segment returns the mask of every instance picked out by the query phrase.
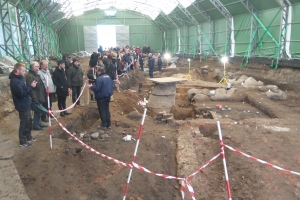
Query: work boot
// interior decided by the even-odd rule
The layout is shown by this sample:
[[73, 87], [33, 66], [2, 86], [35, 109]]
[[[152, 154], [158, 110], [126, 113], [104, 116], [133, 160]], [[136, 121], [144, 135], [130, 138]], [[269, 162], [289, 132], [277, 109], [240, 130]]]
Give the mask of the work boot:
[[61, 112], [60, 115], [61, 117], [65, 117], [65, 116], [64, 112]]
[[63, 115], [67, 115], [72, 114], [67, 112], [67, 111], [62, 112], [65, 114]]

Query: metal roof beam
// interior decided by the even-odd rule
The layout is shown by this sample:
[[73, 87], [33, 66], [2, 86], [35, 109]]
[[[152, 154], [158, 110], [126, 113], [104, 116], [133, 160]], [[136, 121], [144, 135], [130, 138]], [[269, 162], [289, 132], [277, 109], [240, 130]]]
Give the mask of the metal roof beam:
[[195, 0], [192, 4], [192, 5], [198, 12], [198, 13], [202, 14], [207, 21], [212, 21], [211, 15], [205, 10], [200, 6], [200, 2], [196, 1]]
[[225, 6], [218, 0], [210, 0], [210, 1], [216, 8], [225, 18], [227, 21], [227, 35], [226, 33], [227, 40], [227, 44], [225, 44], [225, 54], [229, 54], [230, 56], [231, 48], [231, 42], [232, 26], [232, 22], [233, 18], [232, 16]]

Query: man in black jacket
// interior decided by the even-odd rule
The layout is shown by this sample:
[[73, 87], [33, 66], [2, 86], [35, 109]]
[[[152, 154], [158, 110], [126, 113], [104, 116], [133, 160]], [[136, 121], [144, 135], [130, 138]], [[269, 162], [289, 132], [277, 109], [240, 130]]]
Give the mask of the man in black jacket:
[[149, 53], [148, 57], [149, 56], [148, 64], [149, 70], [149, 74], [150, 78], [153, 78], [153, 74], [155, 61], [153, 57], [152, 58], [152, 53]]
[[[69, 70], [67, 74], [67, 79], [69, 88], [72, 89], [72, 102], [75, 103], [81, 92], [81, 88], [83, 84], [83, 72], [81, 67], [79, 63], [79, 60], [75, 58], [73, 61], [72, 65]], [[80, 100], [79, 98], [76, 104], [76, 105], [80, 106]]]
[[[35, 89], [31, 91], [30, 95], [31, 99], [31, 101], [35, 103], [42, 104], [46, 102], [46, 90], [40, 77], [38, 73], [39, 69], [40, 66], [38, 62], [34, 61], [33, 60], [30, 64], [30, 68], [29, 72], [26, 77], [26, 83], [29, 87], [33, 80], [37, 81], [37, 83]], [[34, 111], [33, 124], [33, 130], [41, 130], [46, 126], [42, 124], [41, 118], [42, 112], [36, 111]]]
[[14, 70], [10, 73], [9, 77], [10, 81], [10, 86], [11, 92], [13, 99], [14, 104], [16, 109], [19, 113], [20, 122], [19, 133], [19, 138], [20, 146], [27, 147], [28, 147], [32, 146], [31, 141], [35, 141], [35, 137], [34, 139], [31, 134], [32, 123], [31, 112], [30, 114], [31, 108], [30, 93], [32, 92], [33, 88], [35, 88], [37, 83], [35, 80], [31, 82], [30, 86], [26, 86], [24, 79], [24, 74], [25, 76], [26, 70], [25, 65], [22, 63], [18, 63], [14, 65]]
[[97, 74], [98, 76], [94, 85], [91, 84], [87, 86], [90, 89], [95, 92], [95, 97], [96, 99], [100, 117], [102, 122], [100, 126], [97, 127], [104, 130], [112, 128], [111, 127], [110, 114], [109, 108], [110, 98], [111, 97], [113, 93], [113, 89], [112, 80], [106, 73], [105, 75], [105, 68], [100, 66], [97, 70]]
[[[58, 99], [58, 106], [59, 110], [63, 110], [66, 109], [66, 98], [70, 93], [71, 95], [71, 90], [68, 86], [68, 84], [65, 69], [65, 65], [64, 61], [60, 60], [57, 63], [58, 65], [53, 73], [52, 78], [53, 82], [56, 87], [56, 92]], [[66, 111], [62, 112], [60, 114], [61, 117], [65, 117], [65, 115], [67, 115], [71, 114]]]
[[[87, 71], [87, 76], [89, 83], [94, 85], [95, 83], [95, 82], [97, 75], [96, 70], [97, 72], [97, 67], [96, 69], [97, 64], [97, 60], [91, 60], [90, 65], [89, 63], [90, 67], [90, 68], [88, 72]], [[91, 92], [90, 97], [91, 101], [94, 101], [94, 94], [92, 93]]]

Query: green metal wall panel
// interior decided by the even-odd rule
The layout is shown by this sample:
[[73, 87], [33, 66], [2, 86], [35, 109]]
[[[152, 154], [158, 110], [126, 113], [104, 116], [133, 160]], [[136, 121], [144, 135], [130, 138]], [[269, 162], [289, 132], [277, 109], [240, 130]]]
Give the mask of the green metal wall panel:
[[240, 56], [244, 56], [245, 53], [251, 40], [251, 24], [252, 16], [250, 15], [244, 15], [242, 16], [234, 17], [234, 29], [235, 47], [235, 55]]
[[172, 53], [176, 53], [178, 50], [178, 39], [177, 30], [175, 29], [173, 29], [171, 33], [172, 33], [172, 50], [171, 48]]
[[116, 17], [108, 18], [104, 17], [103, 11], [94, 11], [78, 17], [74, 19], [70, 22], [68, 26], [64, 27], [59, 33], [60, 38], [61, 50], [64, 53], [70, 53], [76, 51], [84, 50], [83, 37], [83, 26], [109, 25], [128, 25], [130, 32], [130, 45], [140, 46], [141, 47], [145, 45], [150, 45], [151, 49], [155, 51], [161, 50], [163, 45], [162, 39], [163, 33], [152, 21], [145, 17], [140, 15], [128, 12], [122, 11], [118, 11]]
[[[202, 35], [200, 36], [201, 40], [201, 52], [208, 52], [210, 49], [208, 41], [209, 41], [209, 34], [210, 30], [209, 27], [209, 23], [205, 23], [201, 24], [200, 28], [204, 35]], [[211, 44], [212, 46], [215, 44]]]
[[293, 16], [292, 19], [292, 26], [291, 37], [291, 41], [290, 52], [293, 58], [295, 58], [299, 59], [300, 57], [300, 21], [300, 11], [299, 13], [300, 8], [300, 4], [296, 4], [298, 5], [294, 5], [292, 11]]
[[[274, 9], [265, 11], [259, 13], [258, 17], [265, 27], [268, 27], [272, 21], [274, 21], [273, 22], [269, 29], [270, 34], [274, 37], [277, 42], [279, 41], [280, 29], [281, 29], [280, 25], [281, 21], [281, 11], [277, 8], [278, 9]], [[256, 54], [257, 56], [268, 57], [272, 57], [275, 55], [277, 47], [275, 43], [271, 37], [267, 34], [265, 34], [264, 38], [263, 36], [263, 41], [256, 50]], [[261, 26], [259, 26], [258, 33], [258, 38], [262, 37], [265, 31]]]
[[188, 46], [188, 53], [192, 54], [196, 54], [197, 46], [198, 43], [197, 34], [196, 26], [190, 26], [189, 29], [188, 33], [189, 31]]
[[226, 34], [227, 36], [227, 21], [226, 19], [223, 19], [215, 21], [215, 28], [214, 43], [213, 45], [215, 50], [218, 54], [222, 54], [225, 55], [226, 53], [225, 48], [229, 45], [227, 39]]

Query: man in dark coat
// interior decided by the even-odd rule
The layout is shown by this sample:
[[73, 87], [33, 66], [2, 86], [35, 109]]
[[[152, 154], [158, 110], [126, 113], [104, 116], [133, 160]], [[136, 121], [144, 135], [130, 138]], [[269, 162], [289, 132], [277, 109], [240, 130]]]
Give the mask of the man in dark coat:
[[158, 71], [161, 72], [162, 68], [162, 61], [161, 56], [162, 55], [158, 54], [157, 67], [158, 65]]
[[[31, 91], [30, 95], [31, 99], [32, 102], [42, 104], [46, 102], [46, 90], [40, 77], [38, 73], [39, 69], [40, 66], [38, 62], [34, 61], [33, 60], [30, 64], [30, 68], [29, 72], [26, 77], [26, 83], [29, 87], [33, 80], [37, 81], [37, 83], [35, 89]], [[40, 111], [35, 110], [34, 112], [33, 123], [33, 130], [42, 130], [45, 125], [43, 125], [41, 119], [42, 111], [38, 112]]]
[[[68, 87], [72, 89], [72, 102], [75, 103], [81, 92], [81, 88], [83, 84], [83, 72], [78, 60], [79, 59], [73, 59], [73, 61], [72, 65], [69, 70], [67, 74]], [[78, 106], [80, 106], [80, 100], [79, 98], [76, 104]]]
[[65, 54], [63, 57], [63, 61], [65, 62], [65, 70], [66, 74], [71, 65], [70, 58], [72, 57], [69, 56], [68, 58]]
[[[52, 78], [53, 82], [56, 87], [56, 92], [58, 99], [58, 106], [59, 110], [63, 110], [66, 109], [66, 97], [70, 95], [68, 94], [71, 94], [71, 90], [68, 86], [67, 78], [66, 76], [65, 69], [65, 65], [64, 61], [60, 60], [57, 62], [57, 66], [58, 65], [53, 73]], [[60, 113], [60, 116], [65, 117], [65, 115], [67, 115], [71, 114], [66, 111]]]
[[125, 64], [126, 68], [126, 72], [129, 72], [130, 68], [131, 61], [132, 63], [131, 56], [129, 50], [130, 49], [126, 49], [126, 53], [124, 57]]
[[140, 68], [143, 72], [144, 70], [143, 65], [144, 67], [144, 61], [142, 56], [140, 56], [139, 59]]
[[109, 108], [110, 98], [112, 96], [113, 92], [113, 87], [111, 78], [106, 74], [105, 73], [105, 68], [100, 66], [97, 70], [97, 74], [98, 76], [96, 80], [95, 85], [90, 84], [88, 86], [91, 90], [95, 92], [95, 95], [99, 112], [100, 117], [102, 122], [100, 126], [97, 127], [104, 130], [106, 129], [110, 129], [111, 127], [110, 114]]
[[31, 141], [35, 141], [35, 138], [32, 137], [31, 132], [32, 124], [32, 120], [30, 110], [31, 112], [31, 107], [30, 94], [34, 88], [35, 88], [37, 83], [34, 79], [29, 86], [26, 86], [24, 79], [24, 74], [25, 76], [26, 70], [25, 65], [22, 63], [18, 63], [14, 65], [14, 70], [10, 73], [9, 77], [10, 81], [10, 86], [11, 92], [13, 99], [14, 104], [16, 109], [19, 113], [20, 122], [19, 133], [19, 138], [20, 146], [27, 147], [28, 147], [32, 146]]
[[153, 78], [154, 65], [155, 61], [153, 57], [152, 58], [152, 53], [149, 53], [149, 54], [148, 58], [149, 56], [148, 64], [149, 70], [149, 74], [150, 78]]
[[[96, 69], [97, 64], [97, 60], [91, 60], [90, 65], [89, 63], [90, 67], [90, 68], [88, 72], [87, 71], [87, 76], [89, 83], [94, 85], [95, 83], [95, 82], [97, 75], [96, 70], [97, 72], [97, 67]], [[92, 92], [90, 95], [91, 101], [94, 101], [94, 95]]]

